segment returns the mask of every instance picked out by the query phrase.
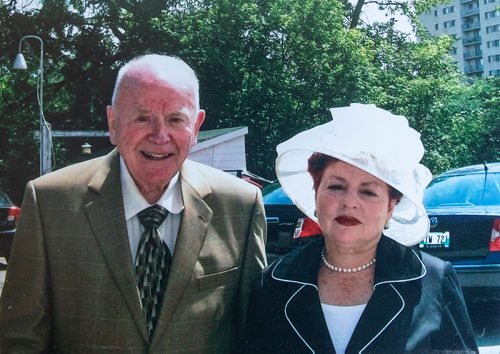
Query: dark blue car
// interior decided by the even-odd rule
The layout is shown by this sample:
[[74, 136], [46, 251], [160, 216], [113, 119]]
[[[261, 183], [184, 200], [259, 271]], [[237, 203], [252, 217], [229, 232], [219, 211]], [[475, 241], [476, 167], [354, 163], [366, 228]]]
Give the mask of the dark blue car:
[[500, 299], [500, 162], [469, 166], [451, 170], [434, 178], [425, 191], [424, 202], [430, 221], [430, 231], [428, 235], [419, 245], [420, 249], [453, 263], [454, 267], [457, 272], [463, 290], [473, 290], [482, 296]]

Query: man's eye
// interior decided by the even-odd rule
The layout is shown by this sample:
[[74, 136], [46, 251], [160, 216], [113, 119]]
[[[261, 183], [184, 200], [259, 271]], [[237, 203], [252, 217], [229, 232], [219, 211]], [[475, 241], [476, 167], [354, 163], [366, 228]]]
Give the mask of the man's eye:
[[136, 119], [137, 122], [147, 122], [149, 121], [149, 117], [145, 116], [138, 116]]
[[365, 190], [361, 191], [361, 193], [367, 196], [376, 196], [378, 195], [374, 192], [370, 190]]
[[181, 116], [174, 116], [169, 118], [169, 122], [177, 124], [180, 123], [184, 123], [186, 120], [186, 118]]

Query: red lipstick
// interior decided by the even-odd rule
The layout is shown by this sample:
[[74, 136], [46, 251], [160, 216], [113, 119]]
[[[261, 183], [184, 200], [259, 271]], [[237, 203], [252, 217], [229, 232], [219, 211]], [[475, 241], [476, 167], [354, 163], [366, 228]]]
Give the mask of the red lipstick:
[[360, 224], [360, 221], [354, 217], [342, 215], [334, 219], [338, 222], [338, 223], [344, 226], [354, 226]]

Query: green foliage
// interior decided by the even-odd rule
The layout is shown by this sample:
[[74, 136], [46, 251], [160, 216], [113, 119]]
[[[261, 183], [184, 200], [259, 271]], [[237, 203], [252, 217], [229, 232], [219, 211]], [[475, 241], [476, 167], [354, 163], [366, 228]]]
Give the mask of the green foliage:
[[[468, 83], [447, 55], [453, 41], [448, 38], [433, 39], [421, 34], [422, 41], [416, 42], [394, 29], [394, 22], [371, 26], [351, 26], [355, 12], [363, 9], [343, 0], [104, 0], [43, 0], [38, 8], [24, 9], [15, 0], [0, 6], [0, 174], [0, 184], [13, 191], [18, 201], [26, 181], [38, 175], [38, 146], [31, 133], [39, 128], [35, 92], [36, 64], [39, 60], [38, 43], [27, 41], [22, 47], [30, 69], [26, 72], [13, 72], [10, 67], [18, 49], [17, 44], [23, 35], [36, 34], [45, 41], [45, 116], [56, 130], [106, 130], [105, 107], [110, 101], [117, 69], [126, 61], [139, 54], [155, 52], [177, 55], [194, 67], [200, 78], [201, 104], [208, 114], [203, 129], [248, 126], [247, 161], [250, 171], [274, 179], [275, 146], [300, 131], [329, 120], [328, 108], [356, 102], [371, 102], [409, 118], [411, 125], [421, 132], [426, 149], [424, 160], [434, 173], [458, 166], [476, 162], [499, 160], [498, 79], [486, 79]], [[389, 13], [403, 13], [416, 23], [416, 14], [435, 4], [438, 0], [380, 1], [380, 7]], [[74, 160], [69, 141], [55, 140], [56, 169]]]

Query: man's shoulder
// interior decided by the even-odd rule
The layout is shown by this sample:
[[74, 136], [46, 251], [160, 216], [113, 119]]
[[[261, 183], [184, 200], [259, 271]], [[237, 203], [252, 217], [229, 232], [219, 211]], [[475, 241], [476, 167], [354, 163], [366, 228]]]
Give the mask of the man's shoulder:
[[99, 172], [107, 174], [111, 168], [113, 161], [118, 164], [119, 162], [118, 155], [111, 153], [110, 154], [85, 161], [69, 165], [39, 177], [34, 180], [35, 185], [40, 186], [60, 185], [71, 184], [85, 184]]
[[209, 185], [213, 188], [217, 188], [219, 186], [226, 188], [238, 189], [238, 191], [245, 190], [254, 192], [257, 187], [235, 176], [230, 173], [204, 164], [189, 160], [185, 160], [182, 171], [185, 179], [189, 180], [193, 178], [201, 178]]

